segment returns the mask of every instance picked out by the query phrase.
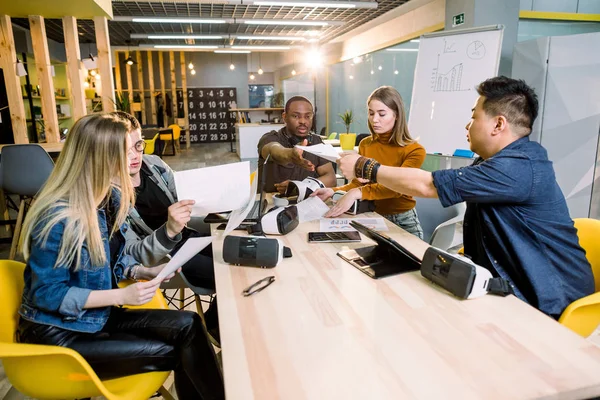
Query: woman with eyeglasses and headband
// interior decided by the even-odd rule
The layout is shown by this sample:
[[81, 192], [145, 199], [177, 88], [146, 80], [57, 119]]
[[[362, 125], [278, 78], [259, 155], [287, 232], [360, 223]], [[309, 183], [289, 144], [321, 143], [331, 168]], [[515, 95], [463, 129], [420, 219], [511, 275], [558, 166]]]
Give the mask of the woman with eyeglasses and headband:
[[[18, 341], [25, 343], [64, 346], [77, 351], [91, 366], [101, 379], [111, 379], [151, 371], [175, 371], [175, 383], [179, 399], [224, 399], [222, 377], [198, 314], [184, 311], [122, 308], [121, 305], [143, 305], [151, 300], [161, 282], [153, 279], [164, 267], [145, 268], [123, 252], [128, 228], [126, 218], [135, 196], [128, 173], [128, 158], [143, 145], [131, 143], [129, 135], [130, 125], [113, 116], [96, 114], [83, 117], [75, 123], [51, 175], [32, 205], [25, 221], [22, 236], [24, 257], [27, 263], [24, 276], [25, 284], [19, 314]], [[143, 281], [118, 289], [117, 282], [125, 278]]]
[[[397, 90], [390, 86], [382, 86], [372, 92], [367, 101], [368, 115], [368, 127], [371, 134], [360, 142], [358, 153], [366, 157], [373, 158], [383, 165], [398, 167], [420, 168], [425, 159], [426, 153], [424, 147], [411, 137], [407, 126], [403, 100]], [[355, 179], [343, 187], [319, 189], [311, 195], [320, 197], [323, 201], [329, 198], [338, 190], [347, 192], [330, 210], [324, 217], [336, 217], [350, 209], [356, 200], [373, 200], [375, 205], [375, 211], [410, 233], [423, 239], [423, 232], [415, 208], [416, 202], [413, 197], [396, 192], [379, 184], [365, 183]]]

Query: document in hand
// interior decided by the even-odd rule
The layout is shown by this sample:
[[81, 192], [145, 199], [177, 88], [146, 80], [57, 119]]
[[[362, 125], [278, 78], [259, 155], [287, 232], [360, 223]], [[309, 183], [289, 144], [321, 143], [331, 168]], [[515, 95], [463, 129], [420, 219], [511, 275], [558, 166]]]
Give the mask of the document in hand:
[[195, 201], [192, 211], [192, 216], [202, 216], [212, 213], [235, 210], [241, 208], [246, 204], [250, 190], [250, 165], [248, 161], [218, 166], [175, 172], [175, 180], [177, 195], [179, 200], [191, 199]]
[[243, 222], [248, 215], [252, 209], [254, 205], [258, 186], [258, 172], [254, 174], [251, 186], [250, 192], [245, 204], [241, 208], [233, 210], [229, 217], [229, 219], [225, 229], [221, 236], [224, 237], [230, 233]]
[[329, 211], [329, 207], [318, 197], [311, 197], [307, 199], [302, 201], [296, 205], [298, 212], [299, 223], [308, 222], [317, 219], [319, 219]]
[[154, 279], [161, 281], [170, 274], [176, 272], [180, 267], [205, 248], [214, 240], [214, 236], [208, 237], [188, 238], [184, 244], [162, 270]]
[[309, 146], [304, 146], [296, 145], [295, 147], [302, 150], [318, 156], [325, 159], [329, 161], [335, 162], [341, 157], [332, 145], [326, 144], [320, 143], [320, 144]]

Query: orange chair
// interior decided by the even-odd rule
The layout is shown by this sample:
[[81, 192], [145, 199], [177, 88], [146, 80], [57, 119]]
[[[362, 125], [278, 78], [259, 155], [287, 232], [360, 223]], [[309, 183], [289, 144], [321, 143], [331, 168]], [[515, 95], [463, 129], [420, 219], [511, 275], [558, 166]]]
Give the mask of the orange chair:
[[173, 130], [173, 135], [166, 133], [160, 135], [160, 140], [166, 143], [163, 149], [163, 154], [168, 145], [166, 142], [173, 140], [173, 154], [171, 155], [176, 155], [180, 150], [179, 141], [181, 132], [181, 128], [177, 124], [172, 124], [167, 127]]
[[[173, 396], [162, 386], [171, 372], [150, 372], [101, 381], [80, 354], [71, 349], [58, 346], [18, 343], [14, 341], [19, 317], [17, 311], [20, 305], [24, 284], [23, 275], [25, 264], [9, 260], [0, 260], [0, 355], [8, 381], [20, 392], [30, 397], [44, 399], [69, 399], [102, 396], [109, 400], [145, 400], [158, 391], [166, 399], [173, 400]], [[166, 302], [158, 290], [153, 300], [139, 308], [167, 308]]]

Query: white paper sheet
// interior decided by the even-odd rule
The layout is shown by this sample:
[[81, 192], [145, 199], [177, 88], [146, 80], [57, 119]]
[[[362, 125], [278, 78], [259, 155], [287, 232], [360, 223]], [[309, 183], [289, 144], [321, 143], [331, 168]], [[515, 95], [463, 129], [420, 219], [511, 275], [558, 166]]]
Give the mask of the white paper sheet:
[[310, 221], [321, 218], [324, 215], [329, 211], [329, 207], [318, 197], [309, 197], [309, 198], [297, 204], [299, 222], [301, 223]]
[[350, 226], [350, 221], [355, 221], [360, 223], [368, 227], [377, 231], [387, 231], [389, 230], [385, 222], [384, 218], [378, 217], [373, 218], [355, 218], [351, 219], [347, 218], [322, 218], [320, 221], [320, 232], [327, 232], [352, 231], [356, 230]]
[[189, 199], [196, 200], [192, 210], [192, 216], [203, 216], [212, 213], [239, 209], [246, 205], [247, 197], [250, 190], [250, 165], [248, 161], [218, 166], [175, 172], [175, 181], [177, 193], [179, 200]]
[[334, 147], [328, 144], [319, 143], [321, 144], [309, 146], [304, 146], [296, 145], [295, 147], [302, 150], [312, 154], [316, 155], [329, 161], [336, 162], [340, 157], [340, 156]]
[[214, 236], [208, 237], [188, 238], [185, 243], [161, 271], [154, 279], [162, 281], [166, 277], [172, 273], [176, 272], [180, 267], [205, 248], [214, 240]]
[[225, 229], [222, 233], [223, 238], [226, 236], [242, 223], [250, 212], [256, 200], [256, 196], [258, 184], [258, 172], [256, 172], [253, 179], [249, 195], [244, 206], [231, 212], [229, 216], [228, 222]]

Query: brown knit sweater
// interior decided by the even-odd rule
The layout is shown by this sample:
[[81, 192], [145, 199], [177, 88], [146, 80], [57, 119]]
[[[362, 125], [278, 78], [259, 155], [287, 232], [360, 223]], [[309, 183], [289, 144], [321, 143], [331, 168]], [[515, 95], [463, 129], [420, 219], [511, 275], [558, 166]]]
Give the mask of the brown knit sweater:
[[[370, 136], [362, 140], [359, 145], [359, 154], [369, 158], [373, 158], [383, 165], [387, 166], [420, 168], [425, 159], [426, 153], [424, 147], [415, 142], [403, 147], [388, 142], [392, 133], [388, 133], [382, 135]], [[416, 201], [410, 196], [395, 192], [379, 184], [362, 184], [354, 178], [349, 184], [332, 189], [348, 191], [354, 188], [362, 187], [362, 200], [374, 200], [376, 212], [383, 215], [398, 214], [414, 208]]]

